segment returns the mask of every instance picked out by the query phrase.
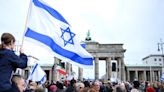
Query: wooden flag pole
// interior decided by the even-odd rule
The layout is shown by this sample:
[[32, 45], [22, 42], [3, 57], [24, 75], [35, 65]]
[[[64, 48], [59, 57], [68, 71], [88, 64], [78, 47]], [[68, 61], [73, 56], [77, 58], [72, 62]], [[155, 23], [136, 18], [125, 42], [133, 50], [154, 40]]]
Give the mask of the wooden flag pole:
[[24, 39], [24, 36], [27, 28], [27, 24], [29, 17], [31, 13], [32, 1], [33, 0], [30, 0], [30, 1], [27, 13], [25, 21], [24, 30], [22, 38], [21, 48], [22, 47]]

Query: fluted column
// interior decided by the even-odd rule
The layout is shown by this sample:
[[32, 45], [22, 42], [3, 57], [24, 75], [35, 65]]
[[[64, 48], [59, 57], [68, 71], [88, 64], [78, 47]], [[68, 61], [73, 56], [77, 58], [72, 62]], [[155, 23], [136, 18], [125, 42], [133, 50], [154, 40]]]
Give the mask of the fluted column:
[[119, 70], [120, 65], [119, 64], [119, 60], [117, 58], [117, 79], [119, 79], [120, 75], [119, 77], [119, 73], [120, 69]]
[[99, 79], [99, 58], [97, 57], [95, 57], [95, 79]]
[[52, 79], [53, 81], [57, 81], [58, 79], [58, 74], [56, 69], [57, 67], [57, 63], [58, 65], [60, 61], [61, 63], [61, 60], [55, 57], [54, 60], [54, 66], [52, 72], [53, 72], [52, 75]]
[[72, 69], [72, 65], [71, 64], [67, 62], [66, 65], [66, 73], [69, 75], [71, 75]]
[[111, 62], [111, 58], [109, 57], [108, 56], [106, 60], [107, 64], [107, 70], [106, 75], [107, 73], [107, 79], [110, 79], [111, 77], [112, 69]]
[[160, 72], [160, 70], [158, 70], [158, 81], [159, 81], [161, 77]]
[[129, 76], [130, 73], [129, 72], [131, 71], [127, 70], [127, 81], [130, 81], [130, 74]]
[[121, 59], [121, 80], [124, 81], [125, 81], [125, 66], [123, 58], [119, 58]]
[[83, 69], [79, 67], [78, 70], [79, 75], [78, 73], [78, 78], [81, 82], [83, 79]]
[[108, 70], [109, 72], [108, 67], [108, 62], [106, 60], [106, 76], [105, 76], [107, 81], [108, 78]]
[[117, 60], [119, 70], [118, 73], [118, 79], [122, 80], [121, 79], [121, 59], [119, 57]]
[[144, 70], [144, 80], [147, 81], [146, 70]]
[[138, 81], [138, 71], [136, 69], [135, 74], [135, 76]]

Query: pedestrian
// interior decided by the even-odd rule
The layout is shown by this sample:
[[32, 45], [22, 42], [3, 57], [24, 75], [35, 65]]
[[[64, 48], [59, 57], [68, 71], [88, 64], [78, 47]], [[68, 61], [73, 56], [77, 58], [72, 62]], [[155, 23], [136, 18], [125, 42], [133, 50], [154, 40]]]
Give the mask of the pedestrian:
[[134, 80], [133, 83], [133, 87], [131, 91], [132, 92], [141, 92], [140, 88], [139, 90], [140, 84], [141, 83], [137, 80]]
[[12, 84], [12, 92], [24, 92], [25, 90], [25, 79], [21, 76], [22, 75], [17, 74], [13, 75], [11, 80]]
[[1, 37], [0, 52], [0, 92], [12, 92], [12, 87], [11, 80], [13, 71], [17, 69], [15, 68], [22, 68], [22, 69], [27, 67], [27, 56], [23, 53], [23, 49], [21, 47], [20, 52], [20, 56], [18, 56], [14, 53], [15, 43], [15, 39], [13, 35], [9, 33], [3, 33]]

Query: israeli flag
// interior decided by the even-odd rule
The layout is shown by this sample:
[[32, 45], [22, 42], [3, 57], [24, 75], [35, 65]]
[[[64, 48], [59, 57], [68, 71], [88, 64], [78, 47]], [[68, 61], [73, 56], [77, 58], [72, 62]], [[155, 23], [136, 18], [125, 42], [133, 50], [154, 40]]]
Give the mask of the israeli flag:
[[43, 69], [42, 69], [38, 63], [36, 63], [32, 69], [30, 74], [28, 78], [28, 80], [31, 80], [35, 82], [39, 82], [40, 84], [44, 84], [46, 81], [46, 74]]
[[[25, 41], [28, 41], [36, 44], [43, 48], [42, 49], [42, 50], [45, 49], [51, 53], [51, 55], [65, 61], [83, 68], [91, 68], [93, 65], [93, 58], [81, 45], [76, 34], [72, 31], [72, 27], [71, 26], [68, 22], [58, 11], [53, 8], [49, 4], [42, 0], [32, 0], [32, 4], [30, 8], [31, 8], [28, 19], [26, 32], [25, 33], [25, 38], [24, 36]], [[42, 53], [40, 53], [40, 51], [39, 50], [37, 54], [43, 54], [46, 58], [46, 54]], [[36, 48], [32, 48], [33, 53], [35, 49]]]

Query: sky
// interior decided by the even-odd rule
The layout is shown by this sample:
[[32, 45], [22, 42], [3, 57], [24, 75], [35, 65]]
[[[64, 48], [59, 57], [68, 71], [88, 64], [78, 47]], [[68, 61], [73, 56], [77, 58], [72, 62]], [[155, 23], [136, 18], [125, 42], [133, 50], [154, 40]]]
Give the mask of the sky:
[[[143, 58], [151, 54], [162, 54], [156, 50], [158, 49], [157, 43], [162, 39], [164, 40], [164, 0], [49, 0], [52, 5], [55, 3], [56, 7], [59, 9], [62, 14], [75, 29], [77, 29], [75, 32], [79, 37], [80, 40], [84, 40], [86, 36], [87, 31], [90, 30], [91, 36], [93, 41], [97, 41], [101, 44], [108, 44], [108, 43], [112, 44], [119, 43], [124, 44], [122, 48], [126, 49], [124, 60], [126, 64], [141, 64]], [[4, 32], [9, 32], [13, 34], [17, 39], [17, 43], [21, 44], [25, 27], [29, 4], [29, 0], [0, 0], [0, 36]], [[105, 73], [105, 69], [100, 70], [102, 75]]]

